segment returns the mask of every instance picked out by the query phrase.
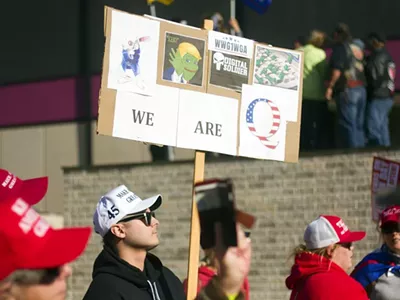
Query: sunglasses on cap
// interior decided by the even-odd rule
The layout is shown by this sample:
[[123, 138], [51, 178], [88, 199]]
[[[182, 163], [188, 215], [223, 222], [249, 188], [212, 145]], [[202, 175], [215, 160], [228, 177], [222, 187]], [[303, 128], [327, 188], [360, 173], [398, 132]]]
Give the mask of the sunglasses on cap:
[[351, 249], [353, 245], [353, 243], [351, 242], [347, 243], [338, 243], [338, 245], [349, 250], [351, 250]]
[[143, 212], [129, 215], [124, 218], [117, 223], [124, 222], [128, 222], [135, 219], [139, 219], [143, 220], [146, 226], [150, 226], [151, 224], [152, 218], [155, 218], [155, 214], [152, 210], [152, 212]]
[[17, 284], [24, 285], [47, 285], [51, 284], [59, 277], [61, 273], [62, 267], [53, 267], [55, 268], [50, 268], [34, 270], [19, 270], [14, 272], [10, 277], [10, 281]]
[[396, 232], [400, 233], [400, 223], [390, 222], [386, 224], [384, 224], [381, 228], [381, 232], [384, 234], [391, 234]]

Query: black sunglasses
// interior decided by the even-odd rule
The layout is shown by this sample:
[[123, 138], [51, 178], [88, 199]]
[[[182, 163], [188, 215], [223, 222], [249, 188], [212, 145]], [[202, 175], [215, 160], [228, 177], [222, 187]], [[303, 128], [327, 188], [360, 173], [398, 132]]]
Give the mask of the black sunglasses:
[[55, 267], [53, 268], [49, 268], [37, 270], [23, 270], [15, 272], [15, 277], [12, 277], [12, 281], [18, 284], [25, 285], [32, 285], [34, 284], [47, 285], [51, 284], [60, 276], [62, 267]]
[[354, 243], [350, 242], [348, 243], [338, 243], [338, 245], [349, 250], [352, 248], [353, 244]]
[[386, 224], [381, 227], [381, 232], [384, 234], [392, 234], [396, 232], [400, 233], [400, 224], [398, 223], [388, 223], [390, 224]]
[[152, 218], [155, 218], [155, 214], [152, 210], [152, 212], [144, 212], [133, 214], [127, 216], [123, 219], [118, 222], [118, 223], [123, 222], [128, 222], [135, 219], [143, 219], [146, 226], [150, 226], [151, 224]]

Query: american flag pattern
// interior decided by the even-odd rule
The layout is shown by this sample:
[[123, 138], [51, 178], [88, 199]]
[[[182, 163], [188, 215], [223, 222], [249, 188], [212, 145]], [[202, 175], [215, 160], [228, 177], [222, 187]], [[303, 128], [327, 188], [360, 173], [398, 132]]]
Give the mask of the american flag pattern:
[[[249, 105], [247, 109], [246, 117], [246, 121], [249, 129], [260, 141], [264, 146], [270, 149], [274, 149], [278, 146], [279, 142], [268, 140], [273, 136], [274, 136], [279, 129], [281, 120], [279, 108], [271, 101], [263, 98], [259, 98], [252, 101]], [[257, 131], [254, 124], [254, 108], [258, 102], [265, 102], [271, 107], [272, 113], [273, 121], [271, 129], [267, 135], [260, 135]]]

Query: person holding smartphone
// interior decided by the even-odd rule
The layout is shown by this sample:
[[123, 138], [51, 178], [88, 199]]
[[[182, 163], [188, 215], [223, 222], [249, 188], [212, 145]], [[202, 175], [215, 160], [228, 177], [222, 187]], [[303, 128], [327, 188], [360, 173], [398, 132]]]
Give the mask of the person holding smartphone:
[[[198, 280], [197, 291], [199, 294], [201, 290], [208, 285], [213, 278], [218, 275], [220, 267], [220, 263], [217, 257], [216, 250], [213, 248], [209, 249], [205, 249], [204, 252], [205, 255], [200, 264], [198, 271]], [[250, 287], [249, 282], [247, 276], [244, 280], [241, 291], [244, 295], [244, 300], [250, 300]], [[186, 278], [183, 283], [186, 294], [187, 292], [187, 286], [188, 282]], [[249, 236], [249, 232], [245, 232], [246, 240]]]

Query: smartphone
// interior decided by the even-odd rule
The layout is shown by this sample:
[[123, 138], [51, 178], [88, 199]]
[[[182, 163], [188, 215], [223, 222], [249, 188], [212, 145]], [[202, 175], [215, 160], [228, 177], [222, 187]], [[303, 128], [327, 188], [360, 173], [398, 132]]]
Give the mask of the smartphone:
[[209, 249], [215, 247], [215, 224], [220, 223], [222, 231], [222, 242], [225, 247], [233, 247], [237, 246], [236, 218], [235, 201], [233, 186], [231, 179], [212, 179], [195, 184], [194, 193], [199, 215], [201, 233], [200, 234], [200, 244], [203, 249]]

